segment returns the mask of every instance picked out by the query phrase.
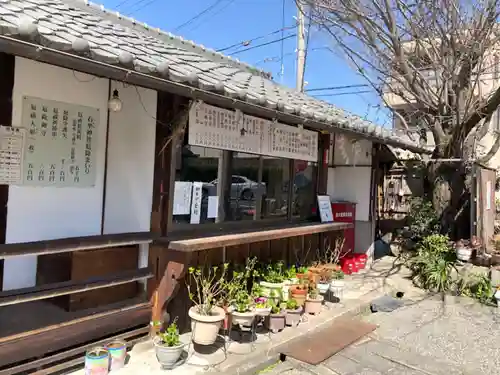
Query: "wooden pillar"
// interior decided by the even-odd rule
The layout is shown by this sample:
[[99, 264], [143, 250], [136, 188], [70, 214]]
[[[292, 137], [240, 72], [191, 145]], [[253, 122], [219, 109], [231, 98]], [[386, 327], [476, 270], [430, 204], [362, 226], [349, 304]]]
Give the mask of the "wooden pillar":
[[[319, 156], [318, 165], [317, 188], [317, 195], [323, 195], [327, 194], [328, 174], [328, 170], [330, 155], [329, 157], [330, 143], [330, 134], [322, 134], [322, 132], [319, 136]], [[319, 233], [318, 236], [318, 245], [319, 251], [323, 254], [325, 250], [328, 237], [328, 233]]]
[[[0, 71], [2, 76], [0, 80], [0, 125], [7, 126], [12, 126], [12, 96], [14, 83], [15, 65], [15, 57], [12, 55], [0, 53]], [[5, 244], [7, 220], [7, 209], [9, 190], [9, 185], [0, 185], [0, 244]], [[3, 258], [0, 262], [0, 292], [3, 287], [3, 279], [4, 261]]]

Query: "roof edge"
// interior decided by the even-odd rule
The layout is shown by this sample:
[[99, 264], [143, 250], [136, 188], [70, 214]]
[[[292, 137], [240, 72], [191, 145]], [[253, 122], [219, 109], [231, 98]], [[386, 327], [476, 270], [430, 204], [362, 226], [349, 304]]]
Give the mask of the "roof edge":
[[205, 46], [183, 38], [163, 30], [158, 27], [152, 27], [149, 25], [110, 9], [104, 7], [104, 5], [85, 0], [61, 0], [69, 6], [73, 6], [109, 21], [131, 29], [135, 31], [148, 34], [152, 37], [157, 38], [176, 47], [184, 49], [188, 48], [201, 55], [209, 59], [219, 63], [225, 63], [232, 67], [243, 70], [252, 74], [261, 76], [270, 79], [272, 75], [247, 63], [223, 54]]

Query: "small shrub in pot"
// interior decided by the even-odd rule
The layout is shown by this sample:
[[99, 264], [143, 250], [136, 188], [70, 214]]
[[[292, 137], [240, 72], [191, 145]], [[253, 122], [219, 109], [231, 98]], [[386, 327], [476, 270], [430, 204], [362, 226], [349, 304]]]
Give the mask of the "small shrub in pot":
[[295, 327], [300, 323], [302, 311], [302, 307], [298, 305], [296, 301], [293, 299], [289, 299], [286, 303], [286, 325]]
[[166, 369], [172, 369], [179, 361], [184, 349], [185, 344], [180, 341], [179, 332], [176, 323], [176, 319], [164, 330], [160, 331], [154, 341], [156, 356], [159, 363]]

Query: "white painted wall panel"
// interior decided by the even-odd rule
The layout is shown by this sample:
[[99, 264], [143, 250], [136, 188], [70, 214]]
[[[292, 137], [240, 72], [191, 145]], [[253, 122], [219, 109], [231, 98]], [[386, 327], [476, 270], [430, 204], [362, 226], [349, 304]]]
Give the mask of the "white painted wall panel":
[[333, 188], [329, 185], [327, 191], [333, 200], [345, 200], [357, 203], [356, 210], [356, 220], [363, 221], [369, 221], [370, 202], [371, 167], [336, 167], [332, 174]]
[[[13, 243], [53, 239], [76, 236], [96, 235], [101, 233], [102, 200], [104, 176], [104, 156], [107, 116], [108, 80], [83, 74], [22, 58], [16, 57], [16, 64], [13, 97], [13, 116], [12, 125], [17, 126], [21, 125], [22, 96], [25, 95], [100, 108], [100, 124], [98, 132], [98, 143], [96, 159], [96, 182], [93, 188], [65, 188], [9, 186], [9, 195], [7, 221], [6, 243]], [[36, 257], [21, 257], [5, 260], [3, 286], [4, 290], [34, 286], [36, 279]]]
[[151, 214], [155, 150], [155, 143], [157, 95], [156, 91], [123, 84], [118, 82], [112, 82], [112, 90], [117, 89], [123, 104], [121, 112], [110, 113], [107, 174], [106, 179], [105, 213], [104, 220], [104, 234], [130, 232], [149, 231]]

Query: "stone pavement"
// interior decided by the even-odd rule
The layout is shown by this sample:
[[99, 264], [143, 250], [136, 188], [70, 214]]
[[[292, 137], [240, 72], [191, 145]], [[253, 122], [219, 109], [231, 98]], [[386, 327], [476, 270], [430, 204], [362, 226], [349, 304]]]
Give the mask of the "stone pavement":
[[390, 313], [366, 314], [363, 319], [378, 325], [378, 329], [368, 337], [338, 353], [317, 366], [311, 366], [289, 358], [284, 362], [259, 374], [272, 375], [399, 375], [491, 375], [500, 373], [500, 316], [499, 309], [480, 305], [467, 298], [445, 298], [441, 296], [419, 295], [419, 291], [412, 287], [409, 280], [399, 280], [401, 288], [406, 293], [407, 305]]

